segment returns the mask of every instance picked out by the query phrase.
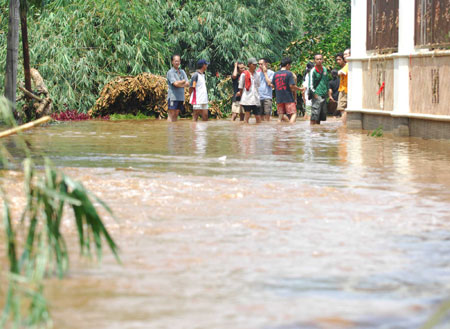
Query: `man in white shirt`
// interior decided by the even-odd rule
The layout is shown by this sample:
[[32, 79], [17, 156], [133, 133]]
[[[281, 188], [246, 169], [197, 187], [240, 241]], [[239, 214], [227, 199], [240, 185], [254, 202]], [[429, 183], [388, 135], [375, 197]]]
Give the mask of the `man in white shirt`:
[[208, 100], [207, 89], [206, 85], [205, 72], [209, 64], [206, 60], [202, 59], [197, 62], [197, 70], [191, 78], [189, 93], [190, 93], [190, 103], [193, 107], [193, 120], [198, 121], [198, 117], [201, 113], [202, 121], [208, 121]]
[[259, 75], [256, 71], [257, 63], [258, 63], [255, 58], [250, 58], [248, 61], [248, 69], [241, 74], [239, 82], [239, 91], [235, 96], [241, 96], [240, 106], [243, 106], [245, 113], [244, 121], [248, 124], [252, 111], [255, 116], [256, 123], [261, 123], [261, 114], [260, 99], [258, 89], [260, 85], [260, 79]]

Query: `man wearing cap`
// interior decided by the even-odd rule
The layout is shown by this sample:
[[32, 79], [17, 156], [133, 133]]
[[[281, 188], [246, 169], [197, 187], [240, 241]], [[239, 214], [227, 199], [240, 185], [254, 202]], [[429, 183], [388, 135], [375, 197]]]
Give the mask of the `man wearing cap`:
[[241, 96], [240, 106], [243, 106], [245, 112], [244, 121], [248, 124], [252, 111], [255, 116], [256, 123], [261, 123], [261, 114], [260, 99], [258, 89], [260, 85], [260, 79], [259, 75], [256, 71], [257, 62], [255, 58], [248, 58], [248, 70], [244, 71], [241, 75], [239, 81], [239, 91], [235, 96]]
[[202, 121], [208, 121], [208, 99], [206, 81], [205, 76], [205, 72], [209, 64], [206, 60], [202, 59], [197, 62], [197, 70], [191, 78], [190, 89], [189, 88], [190, 98], [190, 103], [193, 107], [193, 120], [198, 121], [198, 117], [201, 113]]
[[185, 87], [189, 86], [188, 78], [184, 70], [180, 69], [181, 60], [179, 55], [176, 54], [171, 57], [172, 68], [168, 71], [167, 75], [168, 87], [168, 116], [167, 120], [170, 122], [176, 121], [178, 117], [180, 110], [184, 110], [185, 92], [184, 94]]

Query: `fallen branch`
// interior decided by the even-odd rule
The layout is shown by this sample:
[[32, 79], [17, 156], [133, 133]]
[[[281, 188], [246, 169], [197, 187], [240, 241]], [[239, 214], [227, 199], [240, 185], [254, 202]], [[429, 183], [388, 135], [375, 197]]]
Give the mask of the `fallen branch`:
[[50, 98], [48, 97], [44, 99], [43, 100], [40, 104], [38, 108], [36, 109], [36, 113], [39, 114], [41, 114], [47, 106], [48, 105], [52, 102]]
[[42, 102], [43, 100], [43, 99], [35, 95], [27, 90], [21, 86], [18, 86], [18, 87], [24, 94], [30, 98], [32, 98], [39, 102]]
[[[29, 104], [24, 106], [24, 112], [28, 121], [32, 116], [32, 109], [34, 108], [35, 113], [37, 117], [50, 113], [52, 109], [52, 101], [48, 94], [48, 91], [43, 79], [39, 73], [36, 69], [31, 69], [31, 78], [35, 87], [37, 91], [38, 95], [35, 94], [28, 90], [22, 85], [18, 86], [23, 93], [25, 98], [33, 100], [34, 104], [32, 106]], [[38, 97], [42, 94], [46, 96], [44, 98]]]
[[47, 98], [48, 96], [48, 90], [44, 81], [37, 69], [31, 68], [30, 71], [32, 81], [34, 84], [38, 94], [44, 94]]
[[0, 138], [6, 137], [17, 133], [22, 131], [27, 130], [39, 125], [47, 122], [51, 120], [51, 116], [45, 116], [41, 118], [25, 124], [11, 129], [9, 129], [0, 133]]

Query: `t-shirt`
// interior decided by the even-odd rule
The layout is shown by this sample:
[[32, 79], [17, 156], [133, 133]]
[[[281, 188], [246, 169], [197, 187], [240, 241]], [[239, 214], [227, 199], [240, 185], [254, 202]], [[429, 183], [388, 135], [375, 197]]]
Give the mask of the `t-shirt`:
[[312, 75], [311, 88], [314, 92], [316, 94], [322, 97], [326, 97], [328, 93], [328, 73], [326, 68], [322, 66], [322, 71], [318, 72], [316, 67], [315, 66], [312, 70]]
[[196, 85], [191, 95], [190, 100], [190, 104], [194, 105], [203, 104], [208, 104], [208, 100], [207, 89], [206, 83], [205, 74], [201, 73], [197, 71], [192, 75], [190, 83], [190, 87], [193, 87], [193, 83], [196, 82]]
[[[269, 86], [266, 81], [265, 76], [263, 71], [259, 71], [260, 77], [260, 86], [258, 90], [260, 96], [260, 100], [271, 99], [272, 99], [272, 87]], [[270, 81], [273, 79], [274, 73], [272, 70], [267, 70], [267, 75]]]
[[232, 103], [233, 102], [238, 102], [242, 99], [241, 98], [240, 96], [236, 97], [236, 93], [239, 92], [239, 76], [236, 76], [234, 79], [232, 76], [233, 93]]
[[290, 88], [291, 85], [295, 85], [295, 81], [293, 73], [288, 70], [280, 70], [275, 73], [273, 78], [272, 83], [275, 89], [276, 101], [278, 104], [283, 103], [290, 103], [295, 102], [292, 91]]
[[185, 88], [183, 87], [175, 87], [173, 84], [174, 82], [183, 80], [188, 81], [187, 75], [186, 75], [185, 71], [181, 69], [177, 70], [176, 69], [172, 67], [167, 73], [168, 89], [168, 100], [175, 101], [184, 101], [185, 99]]
[[341, 69], [344, 73], [345, 71], [345, 75], [340, 75], [340, 80], [339, 91], [343, 91], [343, 92], [347, 93], [347, 89], [348, 75], [348, 63], [346, 63], [346, 65]]
[[338, 99], [339, 91], [340, 79], [338, 76], [337, 78], [330, 81], [329, 84], [329, 89], [333, 90], [332, 91], [332, 96], [335, 101], [339, 100]]
[[260, 85], [260, 81], [259, 74], [255, 71], [251, 77], [251, 85], [249, 90], [247, 91], [245, 87], [245, 73], [242, 73], [239, 80], [239, 89], [242, 89], [242, 97], [241, 95], [240, 105], [253, 106], [251, 105], [260, 106], [260, 101], [258, 89]]

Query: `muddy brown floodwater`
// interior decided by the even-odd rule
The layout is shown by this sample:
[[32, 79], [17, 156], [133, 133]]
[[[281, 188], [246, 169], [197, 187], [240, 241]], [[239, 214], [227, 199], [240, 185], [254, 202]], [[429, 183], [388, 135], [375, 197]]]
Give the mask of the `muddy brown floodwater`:
[[[118, 218], [118, 222], [105, 214], [107, 226], [120, 246], [123, 265], [119, 265], [107, 251], [102, 264], [97, 265], [78, 259], [75, 229], [67, 217], [65, 227], [74, 248], [69, 276], [63, 280], [51, 279], [46, 287], [56, 328], [73, 329], [85, 328], [108, 329], [173, 328], [244, 329], [343, 328], [419, 328], [450, 293], [450, 142], [387, 136], [375, 139], [360, 131], [345, 131], [336, 120], [312, 128], [305, 122], [283, 126], [274, 122], [247, 126], [226, 121], [194, 122], [128, 121], [124, 122], [79, 122], [40, 127], [25, 135], [34, 155], [46, 155], [67, 174], [83, 181], [88, 188], [110, 205]], [[20, 209], [20, 198], [13, 198], [14, 208]], [[13, 180], [21, 184], [21, 175], [12, 173]], [[15, 138], [7, 140], [11, 147]]]

